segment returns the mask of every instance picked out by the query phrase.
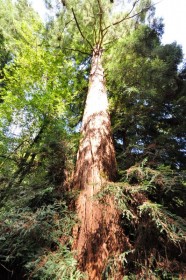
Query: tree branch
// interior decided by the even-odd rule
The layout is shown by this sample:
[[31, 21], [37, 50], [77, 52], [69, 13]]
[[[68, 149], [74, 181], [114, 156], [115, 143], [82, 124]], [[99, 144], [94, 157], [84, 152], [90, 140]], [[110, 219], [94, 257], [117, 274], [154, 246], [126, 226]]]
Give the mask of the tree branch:
[[0, 155], [0, 157], [5, 159], [13, 161], [17, 163], [18, 163], [18, 160], [15, 159], [5, 155]]
[[103, 35], [102, 24], [103, 10], [101, 6], [100, 0], [97, 0], [99, 8], [99, 33], [98, 44], [101, 46], [103, 39]]
[[63, 49], [68, 50], [78, 52], [82, 54], [89, 55], [91, 56], [91, 53], [85, 52], [77, 49], [69, 48], [65, 48]]
[[137, 15], [141, 13], [147, 9], [147, 8], [142, 9], [140, 12], [134, 15], [130, 16], [130, 15], [133, 11], [136, 5], [139, 1], [140, 0], [136, 0], [133, 5], [132, 8], [126, 16], [122, 19], [121, 20], [114, 23], [113, 24], [113, 25], [117, 25], [117, 24], [121, 23], [121, 22], [136, 16]]
[[12, 271], [7, 268], [1, 263], [0, 264], [3, 268], [9, 272], [11, 272], [12, 276], [13, 274], [13, 269]]
[[81, 30], [80, 26], [78, 22], [74, 11], [72, 7], [72, 12], [74, 17], [75, 23], [76, 21], [76, 25], [82, 37], [88, 44], [91, 48], [91, 50], [93, 50], [93, 46], [92, 45], [87, 38], [86, 38]]
[[116, 25], [127, 19], [127, 17], [131, 14], [134, 9], [136, 5], [140, 0], [136, 0], [133, 4], [132, 9], [128, 12], [126, 16], [120, 20], [106, 27], [104, 30], [107, 30], [110, 26], [115, 25]]
[[[120, 37], [116, 37], [118, 38], [114, 38], [114, 39], [103, 44], [104, 46], [107, 45], [108, 45], [115, 42], [116, 41], [120, 39]], [[107, 47], [107, 49], [108, 49], [108, 48]]]
[[162, 1], [159, 1], [143, 9], [137, 13], [132, 15], [131, 14], [133, 11], [136, 5], [139, 1], [140, 0], [136, 0], [134, 3], [132, 8], [126, 16], [120, 20], [113, 23], [106, 27], [105, 28], [103, 31], [104, 31], [110, 28], [111, 26], [116, 25], [124, 21], [135, 17], [145, 11], [150, 9], [150, 8], [155, 6], [156, 5], [160, 2]]

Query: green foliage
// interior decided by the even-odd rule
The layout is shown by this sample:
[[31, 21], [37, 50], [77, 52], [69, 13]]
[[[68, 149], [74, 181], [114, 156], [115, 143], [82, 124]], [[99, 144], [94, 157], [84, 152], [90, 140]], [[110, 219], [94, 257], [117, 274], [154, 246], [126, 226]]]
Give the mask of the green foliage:
[[[184, 156], [185, 152], [185, 129], [183, 123], [184, 115], [182, 110], [185, 106], [185, 83], [183, 78], [177, 73], [178, 65], [182, 59], [182, 52], [180, 47], [175, 43], [163, 46], [160, 43], [157, 27], [152, 27], [145, 25], [139, 25], [137, 29], [118, 41], [115, 47], [110, 49], [110, 53], [105, 60], [105, 67], [107, 68], [110, 97], [111, 118], [113, 126], [114, 136], [118, 153], [118, 161], [122, 169], [125, 169], [147, 157], [151, 166], [153, 168], [161, 163], [169, 165], [174, 168], [184, 169], [185, 161]], [[111, 57], [115, 58], [110, 64]], [[117, 52], [119, 48], [122, 52]], [[182, 105], [179, 101], [182, 100]]]
[[51, 279], [51, 274], [54, 279], [70, 279], [82, 279], [81, 273], [76, 270], [76, 262], [72, 254], [67, 246], [69, 247], [71, 243], [71, 239], [70, 236], [72, 228], [75, 223], [75, 217], [73, 213], [69, 211], [64, 202], [55, 200], [53, 204], [44, 205], [40, 207], [39, 206], [35, 212], [29, 207], [13, 209], [8, 212], [2, 210], [0, 219], [1, 221], [1, 236], [0, 240], [1, 252], [1, 263], [10, 267], [10, 269], [18, 264], [24, 266], [26, 269], [25, 273], [28, 275], [28, 279]]
[[[113, 271], [116, 271], [119, 263], [122, 262], [127, 279], [146, 279], [147, 277], [154, 279], [178, 279], [180, 275], [185, 273], [184, 267], [185, 255], [185, 245], [186, 224], [184, 218], [186, 206], [185, 200], [186, 192], [184, 181], [184, 177], [166, 166], [160, 166], [157, 170], [147, 167], [147, 160], [144, 160], [142, 164], [134, 166], [127, 170], [123, 176], [123, 182], [106, 185], [97, 196], [103, 204], [106, 196], [112, 196], [120, 212], [120, 221], [127, 239], [128, 248], [119, 256], [115, 255], [112, 260], [108, 261], [107, 267], [105, 271], [108, 275], [108, 279], [112, 279]], [[131, 273], [133, 270], [133, 276]]]
[[85, 279], [85, 275], [78, 270], [77, 269], [77, 262], [74, 258], [73, 254], [71, 253], [67, 247], [61, 246], [60, 246], [57, 251], [53, 252], [48, 252], [47, 250], [47, 254], [39, 258], [34, 262], [31, 262], [26, 265], [26, 268], [32, 272], [29, 277], [29, 279], [42, 279], [50, 280], [51, 278], [54, 279], [74, 280]]
[[[72, 114], [66, 110], [70, 105], [77, 94], [75, 88], [70, 85], [68, 76], [74, 76], [76, 71], [72, 61], [65, 58], [61, 51], [48, 47], [45, 40], [44, 27], [26, 1], [20, 1], [14, 5], [9, 1], [11, 14], [1, 20], [14, 20], [14, 30], [4, 28], [2, 40], [2, 60], [1, 66], [2, 72], [1, 79], [1, 94], [2, 100], [0, 118], [0, 145], [1, 149], [0, 158], [1, 171], [0, 176], [0, 194], [1, 200], [0, 225], [0, 245], [1, 249], [0, 262], [1, 266], [0, 273], [6, 278], [11, 272], [21, 278], [25, 277], [33, 279], [51, 279], [51, 272], [54, 279], [82, 279], [81, 273], [77, 270], [74, 255], [71, 251], [71, 231], [76, 218], [68, 206], [74, 199], [72, 195], [66, 193], [68, 181], [73, 168], [77, 140], [69, 142], [70, 137], [73, 137], [73, 131], [67, 128], [70, 120], [66, 118]], [[10, 60], [4, 56], [10, 52]], [[47, 266], [42, 262], [45, 258]], [[2, 27], [8, 22], [2, 22]], [[2, 5], [6, 5], [5, 0]]]
[[149, 201], [145, 201], [142, 205], [139, 206], [140, 214], [145, 216], [146, 214], [150, 216], [152, 220], [156, 225], [161, 234], [163, 231], [171, 241], [175, 243], [179, 242], [184, 236], [184, 234], [186, 230], [186, 225], [182, 219], [173, 214], [172, 214], [165, 209], [160, 205], [156, 204], [158, 203], [153, 203]]

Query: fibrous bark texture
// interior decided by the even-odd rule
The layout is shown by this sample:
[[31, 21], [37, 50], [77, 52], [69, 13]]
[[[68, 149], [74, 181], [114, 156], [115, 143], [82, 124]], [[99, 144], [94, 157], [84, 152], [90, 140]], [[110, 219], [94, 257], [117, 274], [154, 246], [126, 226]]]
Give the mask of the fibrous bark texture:
[[91, 185], [94, 193], [98, 191], [105, 180], [113, 180], [116, 174], [116, 167], [115, 154], [111, 134], [111, 130], [110, 119], [108, 111], [108, 102], [103, 69], [101, 62], [101, 51], [95, 50], [93, 54], [91, 71], [89, 81], [89, 87], [81, 129], [82, 137], [79, 148], [77, 159], [75, 178], [75, 184], [78, 189], [85, 190]]
[[105, 203], [100, 203], [96, 195], [107, 182], [115, 180], [116, 172], [116, 166], [115, 153], [111, 133], [110, 117], [108, 111], [108, 102], [103, 69], [101, 62], [101, 50], [95, 48], [93, 53], [92, 64], [89, 81], [89, 87], [84, 114], [81, 128], [82, 136], [77, 157], [76, 169], [74, 179], [74, 188], [80, 189], [80, 194], [77, 201], [77, 211], [80, 222], [80, 224], [74, 231], [75, 242], [74, 247], [78, 253], [78, 259], [81, 269], [88, 272], [89, 279], [101, 279], [101, 275], [105, 269], [106, 263], [113, 252], [115, 253], [119, 252], [122, 246], [122, 233], [119, 227], [119, 215], [115, 209], [113, 201], [109, 197]]

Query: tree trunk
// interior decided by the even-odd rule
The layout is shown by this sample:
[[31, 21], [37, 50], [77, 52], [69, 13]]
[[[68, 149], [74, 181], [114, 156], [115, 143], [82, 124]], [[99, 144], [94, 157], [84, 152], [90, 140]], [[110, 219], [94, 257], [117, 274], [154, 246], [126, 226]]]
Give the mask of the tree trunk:
[[91, 184], [92, 195], [98, 192], [101, 186], [105, 181], [114, 179], [116, 175], [116, 164], [114, 147], [112, 141], [110, 119], [108, 111], [108, 102], [103, 69], [101, 62], [101, 51], [95, 49], [92, 58], [92, 64], [89, 81], [89, 88], [85, 107], [81, 130], [82, 134], [77, 159], [75, 177], [75, 182], [76, 188], [83, 190], [89, 189]]
[[111, 198], [107, 199], [104, 204], [99, 202], [96, 195], [107, 182], [115, 180], [116, 172], [116, 166], [115, 153], [111, 133], [111, 127], [108, 109], [108, 102], [103, 69], [101, 62], [102, 51], [96, 48], [93, 51], [92, 64], [89, 81], [89, 87], [81, 129], [82, 135], [79, 148], [74, 179], [74, 187], [81, 191], [77, 201], [77, 211], [80, 222], [80, 225], [74, 229], [75, 242], [74, 247], [78, 253], [79, 265], [83, 271], [87, 271], [90, 279], [100, 279], [102, 273], [105, 268], [107, 260], [112, 252], [118, 252], [121, 248], [122, 234], [118, 224], [119, 215], [115, 209], [114, 204]]

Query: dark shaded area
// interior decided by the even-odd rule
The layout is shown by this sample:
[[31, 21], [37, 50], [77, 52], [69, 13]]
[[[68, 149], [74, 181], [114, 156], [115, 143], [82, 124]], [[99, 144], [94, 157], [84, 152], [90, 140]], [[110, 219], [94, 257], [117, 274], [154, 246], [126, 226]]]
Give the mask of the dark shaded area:
[[13, 267], [11, 271], [11, 268], [4, 268], [7, 267], [2, 264], [1, 265], [0, 270], [0, 279], [5, 280], [25, 280], [26, 278], [24, 276], [24, 272], [21, 272], [19, 267], [19, 263], [18, 265], [18, 267], [16, 270], [16, 266]]

